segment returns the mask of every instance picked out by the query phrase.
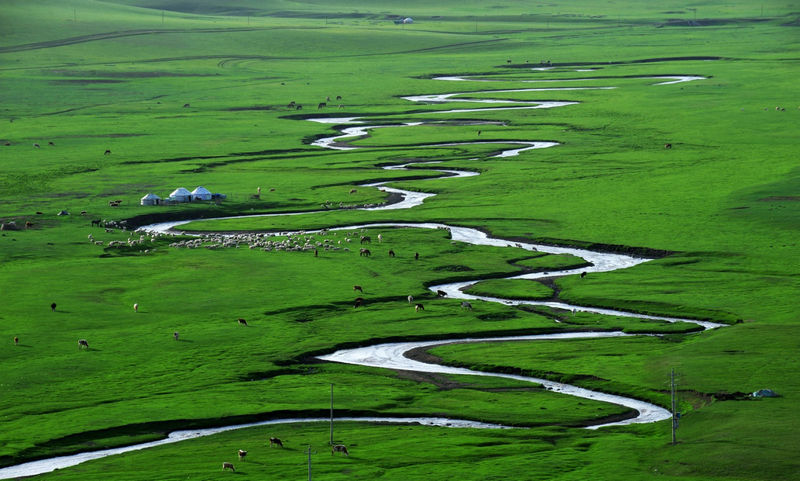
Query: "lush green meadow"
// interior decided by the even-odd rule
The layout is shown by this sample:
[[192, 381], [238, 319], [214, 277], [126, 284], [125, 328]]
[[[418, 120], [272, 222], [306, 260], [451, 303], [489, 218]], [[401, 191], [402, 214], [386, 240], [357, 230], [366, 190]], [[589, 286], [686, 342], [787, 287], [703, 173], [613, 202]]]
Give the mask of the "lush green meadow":
[[[335, 439], [348, 445], [351, 457], [328, 456], [328, 425], [316, 423], [250, 428], [97, 460], [36, 477], [43, 479], [224, 479], [235, 474], [219, 471], [223, 460], [235, 463], [238, 475], [253, 479], [305, 479], [306, 446], [311, 446], [315, 479], [580, 479], [771, 480], [797, 477], [800, 335], [797, 294], [800, 290], [800, 184], [797, 83], [800, 3], [794, 2], [567, 2], [431, 2], [251, 0], [6, 0], [0, 17], [0, 221], [19, 227], [0, 233], [0, 466], [161, 438], [170, 431], [280, 418], [326, 416], [333, 383], [337, 415], [440, 416], [504, 424], [518, 429], [488, 430], [339, 422]], [[93, 219], [126, 220], [134, 227], [159, 221], [297, 212], [302, 215], [200, 221], [185, 226], [194, 231], [286, 231], [387, 222], [433, 222], [477, 228], [513, 242], [534, 242], [658, 256], [633, 268], [539, 282], [499, 279], [528, 272], [584, 267], [577, 257], [452, 242], [447, 230], [360, 228], [348, 245], [348, 230], [312, 235], [341, 249], [299, 252], [169, 247], [186, 237], [160, 237], [135, 247], [107, 247], [141, 234], [90, 226]], [[555, 394], [536, 384], [500, 378], [415, 373], [321, 362], [314, 355], [386, 341], [463, 338], [590, 330], [662, 335], [621, 338], [447, 345], [429, 350], [427, 358], [480, 370], [528, 374], [669, 406], [669, 372], [678, 373], [680, 424], [677, 446], [670, 445], [670, 422], [586, 430], [582, 426], [633, 414], [624, 407]], [[730, 324], [702, 333], [693, 325], [474, 301], [470, 312], [426, 289], [433, 284], [483, 278], [469, 293], [507, 298], [542, 299]], [[142, 195], [200, 186], [228, 195], [226, 201], [140, 207]], [[332, 150], [310, 145], [351, 125], [310, 122], [321, 117], [362, 117], [364, 124], [383, 126], [345, 143], [356, 150]], [[366, 184], [382, 181], [396, 188], [437, 194], [413, 209], [365, 211], [356, 207], [398, 200]], [[411, 102], [403, 96], [451, 93], [453, 98], [507, 102]], [[558, 142], [557, 146], [495, 158], [521, 141]], [[559, 108], [483, 110], [536, 101], [576, 102]], [[748, 400], [734, 394], [773, 388], [780, 398]], [[476, 171], [480, 176], [443, 179], [437, 168]], [[372, 257], [359, 257], [359, 235], [372, 236]], [[659, 86], [669, 75], [698, 75], [704, 79]], [[382, 167], [410, 162], [436, 162], [394, 171]], [[283, 450], [267, 446], [270, 435], [289, 441]], [[610, 87], [605, 89], [513, 91], [567, 87]], [[250, 451], [246, 463], [235, 458], [237, 448]], [[90, 350], [78, 350], [77, 339], [88, 339]], [[468, 77], [463, 81], [437, 80], [441, 75]], [[426, 308], [416, 313], [409, 295]], [[393, 23], [410, 15], [414, 24]]]

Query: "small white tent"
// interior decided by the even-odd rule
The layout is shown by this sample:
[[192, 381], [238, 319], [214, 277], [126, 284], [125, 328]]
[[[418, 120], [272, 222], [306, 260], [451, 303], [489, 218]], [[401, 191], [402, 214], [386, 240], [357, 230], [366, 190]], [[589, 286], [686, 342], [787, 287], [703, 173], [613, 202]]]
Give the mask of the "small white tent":
[[212, 200], [212, 193], [203, 187], [199, 186], [191, 192], [192, 198], [194, 200]]
[[169, 197], [170, 201], [181, 202], [190, 202], [192, 195], [192, 193], [186, 189], [181, 187], [172, 192]]
[[402, 23], [405, 24], [413, 24], [414, 22], [414, 21], [411, 17], [407, 17], [403, 19]]
[[148, 193], [148, 194], [141, 198], [140, 203], [142, 205], [157, 205], [160, 203], [161, 199], [158, 195], [152, 193]]

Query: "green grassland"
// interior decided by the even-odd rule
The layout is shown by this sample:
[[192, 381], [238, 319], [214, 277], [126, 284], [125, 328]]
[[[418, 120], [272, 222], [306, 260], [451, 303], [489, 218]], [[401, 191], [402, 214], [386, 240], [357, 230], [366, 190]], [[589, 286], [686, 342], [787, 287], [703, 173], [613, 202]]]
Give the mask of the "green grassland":
[[[0, 220], [21, 226], [0, 235], [0, 465], [156, 439], [173, 430], [286, 417], [327, 415], [329, 386], [334, 383], [338, 414], [449, 416], [527, 428], [493, 431], [339, 422], [336, 438], [352, 448], [349, 458], [328, 457], [327, 425], [292, 424], [247, 429], [97, 460], [35, 479], [223, 479], [220, 462], [236, 462], [237, 475], [253, 479], [302, 478], [309, 444], [318, 479], [596, 479], [755, 480], [792, 479], [798, 471], [798, 323], [800, 195], [796, 84], [799, 44], [797, 2], [566, 2], [370, 2], [158, 0], [8, 0], [0, 19]], [[336, 252], [266, 252], [256, 249], [176, 249], [165, 236], [136, 249], [98, 246], [86, 239], [126, 241], [131, 233], [89, 226], [92, 219], [125, 220], [136, 226], [158, 221], [290, 212], [307, 214], [191, 222], [191, 231], [286, 231], [385, 222], [435, 222], [474, 227], [504, 239], [657, 255], [657, 259], [625, 270], [560, 277], [547, 285], [496, 278], [580, 266], [581, 259], [453, 242], [445, 230], [370, 228], [372, 258], [359, 257], [357, 241]], [[679, 373], [681, 421], [678, 446], [670, 446], [669, 422], [588, 430], [580, 426], [629, 414], [623, 407], [553, 394], [534, 384], [506, 379], [420, 374], [318, 362], [313, 355], [383, 341], [460, 338], [577, 330], [664, 334], [629, 338], [442, 346], [428, 353], [454, 365], [535, 375], [668, 405], [668, 372]], [[482, 296], [551, 298], [577, 304], [728, 323], [728, 327], [702, 332], [690, 325], [474, 301], [472, 312], [427, 290], [431, 284], [473, 279]], [[224, 202], [148, 207], [137, 205], [144, 194], [200, 185], [228, 195]], [[307, 121], [319, 117], [360, 117], [368, 125], [387, 125], [346, 142], [358, 150], [335, 151], [309, 145], [346, 127]], [[392, 187], [437, 194], [411, 210], [362, 211], [350, 208], [396, 200], [368, 184], [387, 180]], [[402, 96], [459, 92], [462, 98], [508, 100], [502, 104], [409, 102]], [[435, 113], [442, 110], [499, 107], [544, 100], [578, 102], [561, 108]], [[560, 145], [503, 158], [492, 157], [518, 141], [553, 141]], [[731, 401], [726, 394], [774, 388], [781, 398]], [[664, 86], [651, 76], [700, 75], [707, 79]], [[479, 177], [440, 179], [437, 168], [479, 171]], [[494, 91], [553, 87], [616, 87], [602, 90]], [[285, 451], [265, 446], [269, 435], [290, 440]], [[436, 161], [403, 171], [382, 169], [385, 165]], [[437, 75], [462, 75], [483, 81], [442, 82]], [[345, 231], [315, 236], [341, 242]], [[248, 462], [237, 462], [236, 449], [249, 450]], [[553, 70], [531, 71], [542, 61], [552, 61]], [[408, 16], [416, 23], [398, 26], [392, 21]], [[416, 313], [406, 295], [426, 306]], [[83, 337], [92, 348], [76, 348]]]

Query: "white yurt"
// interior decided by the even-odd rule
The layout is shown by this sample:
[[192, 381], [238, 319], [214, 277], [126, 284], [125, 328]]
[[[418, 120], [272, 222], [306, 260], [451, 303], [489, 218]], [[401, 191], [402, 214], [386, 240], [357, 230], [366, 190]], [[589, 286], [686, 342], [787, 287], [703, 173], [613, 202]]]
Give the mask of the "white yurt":
[[182, 187], [175, 189], [170, 195], [169, 200], [176, 202], [187, 202], [191, 201], [192, 193], [186, 189]]
[[148, 194], [141, 198], [140, 203], [142, 205], [157, 205], [160, 203], [161, 199], [158, 195], [152, 193], [148, 193]]
[[193, 200], [212, 200], [212, 193], [203, 187], [201, 186], [196, 187], [191, 193]]
[[411, 17], [407, 17], [403, 19], [402, 23], [407, 24], [413, 24], [414, 22], [414, 21]]

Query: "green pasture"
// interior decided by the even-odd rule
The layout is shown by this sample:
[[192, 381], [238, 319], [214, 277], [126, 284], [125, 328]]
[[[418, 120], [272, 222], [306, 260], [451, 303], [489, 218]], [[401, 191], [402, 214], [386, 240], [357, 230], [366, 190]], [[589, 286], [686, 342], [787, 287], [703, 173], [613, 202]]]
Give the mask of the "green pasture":
[[[506, 424], [517, 429], [485, 430], [337, 422], [336, 440], [349, 445], [351, 457], [330, 456], [326, 424], [290, 424], [246, 429], [97, 460], [35, 479], [304, 479], [307, 446], [311, 446], [315, 479], [594, 479], [757, 480], [792, 479], [798, 471], [798, 270], [800, 221], [796, 84], [799, 5], [794, 2], [566, 2], [362, 2], [162, 0], [8, 0], [0, 19], [0, 221], [20, 227], [0, 234], [0, 465], [162, 438], [169, 431], [290, 417], [327, 416], [332, 383], [338, 415], [441, 416]], [[480, 370], [527, 374], [669, 405], [668, 373], [677, 371], [681, 417], [678, 446], [670, 446], [669, 422], [588, 430], [581, 426], [632, 414], [622, 407], [554, 394], [533, 383], [486, 377], [413, 373], [319, 362], [313, 356], [377, 342], [498, 336], [580, 330], [660, 335], [608, 339], [447, 345], [428, 350], [425, 358]], [[577, 276], [584, 262], [576, 257], [454, 243], [446, 230], [374, 228], [303, 235], [339, 249], [298, 252], [169, 247], [189, 236], [147, 238], [141, 246], [110, 248], [107, 242], [139, 239], [140, 233], [90, 226], [94, 220], [126, 220], [134, 227], [160, 221], [200, 219], [185, 226], [189, 231], [281, 232], [386, 222], [433, 222], [477, 228], [508, 241], [574, 246], [655, 258], [630, 269]], [[472, 294], [509, 298], [535, 298], [728, 324], [702, 333], [693, 325], [474, 301], [469, 312], [457, 300], [437, 297], [427, 286], [473, 279]], [[138, 200], [150, 191], [164, 197], [176, 188], [201, 186], [228, 196], [224, 201], [145, 207]], [[367, 184], [384, 181], [391, 187], [437, 194], [413, 209], [368, 211], [356, 208], [398, 200]], [[328, 150], [310, 144], [358, 124], [309, 122], [329, 116], [383, 126], [341, 143], [356, 150]], [[577, 273], [543, 282], [500, 279], [533, 271], [570, 269]], [[437, 113], [448, 110], [507, 108], [538, 101], [576, 101], [568, 107]], [[557, 146], [496, 158], [517, 141], [558, 142]], [[503, 102], [409, 102], [403, 96], [460, 93], [455, 98]], [[737, 394], [771, 387], [780, 398], [747, 401]], [[436, 169], [468, 170], [480, 176], [442, 179]], [[663, 85], [669, 75], [703, 75], [703, 80]], [[296, 212], [302, 215], [206, 220], [218, 217]], [[289, 441], [284, 451], [265, 445], [270, 435]], [[411, 162], [434, 162], [396, 171], [382, 168]], [[611, 89], [519, 91], [575, 87], [615, 87]], [[220, 471], [222, 461], [235, 463], [237, 474]], [[441, 75], [468, 77], [466, 81], [435, 80]], [[237, 449], [249, 450], [247, 462], [236, 460]], [[77, 339], [87, 339], [91, 349], [79, 350]], [[416, 313], [407, 295], [426, 308]]]

